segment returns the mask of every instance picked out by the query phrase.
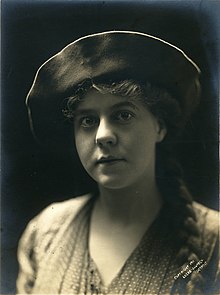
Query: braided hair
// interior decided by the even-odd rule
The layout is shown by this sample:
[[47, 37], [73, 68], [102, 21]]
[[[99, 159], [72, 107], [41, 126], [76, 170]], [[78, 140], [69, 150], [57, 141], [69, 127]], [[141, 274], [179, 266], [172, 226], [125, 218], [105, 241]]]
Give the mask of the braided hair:
[[[63, 111], [65, 117], [71, 120], [74, 118], [74, 111], [76, 107], [84, 98], [86, 93], [89, 89], [94, 88], [104, 94], [109, 93], [122, 96], [129, 97], [141, 100], [153, 115], [157, 118], [160, 125], [167, 128], [168, 132], [163, 142], [157, 144], [156, 151], [156, 179], [158, 187], [163, 197], [167, 207], [171, 212], [170, 216], [175, 217], [175, 222], [169, 223], [177, 233], [178, 255], [177, 253], [176, 261], [181, 271], [190, 261], [198, 261], [201, 256], [200, 250], [201, 238], [199, 229], [197, 223], [196, 216], [192, 204], [193, 199], [183, 179], [183, 173], [180, 165], [174, 156], [174, 150], [173, 148], [175, 140], [180, 135], [183, 128], [181, 113], [181, 109], [178, 103], [166, 90], [155, 87], [148, 83], [143, 85], [132, 80], [126, 80], [115, 83], [95, 84], [90, 80], [86, 80], [78, 86], [73, 96], [66, 98], [66, 107]], [[189, 276], [184, 280], [178, 280], [170, 293], [186, 294], [193, 295], [202, 293], [203, 283], [203, 278], [201, 272], [192, 272], [190, 279]]]

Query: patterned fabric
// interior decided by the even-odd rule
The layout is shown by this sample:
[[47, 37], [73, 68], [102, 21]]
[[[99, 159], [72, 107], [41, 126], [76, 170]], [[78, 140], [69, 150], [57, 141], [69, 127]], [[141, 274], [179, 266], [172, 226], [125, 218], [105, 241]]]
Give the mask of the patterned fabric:
[[[129, 257], [122, 268], [110, 284], [109, 286], [104, 286], [97, 268], [88, 251], [88, 241], [90, 217], [95, 199], [86, 196], [49, 206], [46, 210], [34, 219], [29, 225], [20, 242], [18, 255], [21, 267], [17, 283], [18, 293], [53, 294], [165, 294], [171, 294], [171, 289], [175, 291], [175, 283], [174, 276], [178, 274], [179, 270], [175, 262], [175, 256], [177, 252], [177, 248], [175, 244], [175, 233], [170, 232], [169, 213], [164, 206], [152, 224], [143, 237], [138, 246]], [[207, 220], [208, 210], [205, 211], [200, 204], [197, 208], [197, 212], [206, 217], [203, 221], [203, 231], [211, 225], [207, 225]], [[209, 248], [212, 253], [216, 239], [212, 235], [208, 235]], [[214, 270], [212, 276], [208, 278], [213, 281], [216, 271]]]

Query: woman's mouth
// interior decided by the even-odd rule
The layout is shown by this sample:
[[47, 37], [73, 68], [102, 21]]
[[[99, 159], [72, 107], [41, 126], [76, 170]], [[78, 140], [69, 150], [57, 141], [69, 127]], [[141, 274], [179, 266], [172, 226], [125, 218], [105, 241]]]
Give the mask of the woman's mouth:
[[110, 156], [108, 157], [101, 157], [98, 161], [97, 159], [97, 164], [114, 164], [118, 162], [124, 161], [125, 160], [121, 158], [117, 158], [115, 157]]

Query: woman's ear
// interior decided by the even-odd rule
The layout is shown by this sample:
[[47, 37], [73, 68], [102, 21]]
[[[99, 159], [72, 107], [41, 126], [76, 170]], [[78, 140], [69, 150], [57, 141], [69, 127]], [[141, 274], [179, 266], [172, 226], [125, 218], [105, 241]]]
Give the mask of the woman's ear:
[[167, 129], [164, 123], [165, 122], [158, 121], [157, 132], [157, 142], [159, 142], [163, 141], [163, 140], [165, 137], [167, 133]]
[[163, 141], [163, 140], [165, 137], [167, 133], [167, 129], [164, 127], [160, 129], [158, 133], [157, 142], [159, 142]]

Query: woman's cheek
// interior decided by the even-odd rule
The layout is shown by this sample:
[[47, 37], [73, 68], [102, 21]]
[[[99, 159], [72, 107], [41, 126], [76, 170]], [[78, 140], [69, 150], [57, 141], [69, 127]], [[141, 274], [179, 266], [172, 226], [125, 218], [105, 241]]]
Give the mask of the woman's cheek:
[[75, 144], [78, 155], [81, 161], [83, 160], [84, 150], [84, 146], [83, 141], [81, 137], [82, 136], [80, 136], [76, 134], [75, 137]]
[[86, 164], [86, 163], [91, 156], [92, 154], [92, 145], [91, 141], [87, 137], [79, 135], [76, 135], [75, 139], [75, 143], [78, 154], [81, 161], [84, 167]]

